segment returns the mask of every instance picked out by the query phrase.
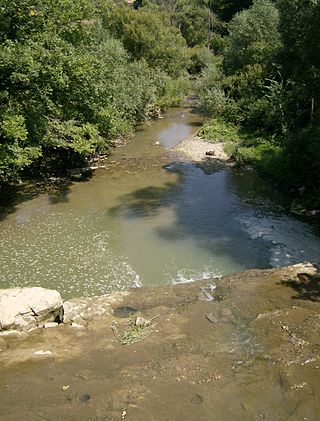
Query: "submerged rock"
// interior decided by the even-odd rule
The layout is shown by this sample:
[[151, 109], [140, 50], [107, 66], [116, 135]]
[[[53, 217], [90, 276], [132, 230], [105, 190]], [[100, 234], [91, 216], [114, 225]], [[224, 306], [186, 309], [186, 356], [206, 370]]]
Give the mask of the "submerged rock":
[[0, 330], [28, 330], [36, 327], [42, 324], [51, 322], [62, 321], [63, 315], [62, 299], [58, 291], [37, 287], [31, 288], [16, 288], [0, 290]]

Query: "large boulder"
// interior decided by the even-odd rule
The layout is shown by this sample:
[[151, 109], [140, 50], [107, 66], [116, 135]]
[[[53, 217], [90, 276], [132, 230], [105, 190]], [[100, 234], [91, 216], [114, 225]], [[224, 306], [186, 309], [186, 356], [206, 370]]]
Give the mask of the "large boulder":
[[0, 290], [0, 331], [12, 329], [21, 330], [27, 330], [34, 327], [41, 326], [45, 323], [56, 321], [61, 322], [63, 317], [63, 303], [59, 292], [54, 290], [45, 289], [40, 287], [34, 287], [30, 288], [15, 288]]

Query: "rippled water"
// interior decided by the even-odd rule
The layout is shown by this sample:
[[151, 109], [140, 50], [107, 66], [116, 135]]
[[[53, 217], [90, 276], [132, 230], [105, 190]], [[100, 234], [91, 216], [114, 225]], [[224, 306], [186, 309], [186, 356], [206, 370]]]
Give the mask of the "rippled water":
[[[277, 267], [306, 260], [320, 262], [320, 237], [316, 228], [289, 215], [279, 207], [283, 201], [270, 186], [252, 173], [228, 168], [219, 164], [202, 167], [176, 160], [165, 150], [197, 130], [200, 118], [184, 109], [169, 112], [165, 119], [147, 125], [139, 130], [130, 144], [116, 150], [104, 169], [100, 169], [87, 181], [74, 183], [53, 194], [24, 196], [23, 191], [11, 198], [7, 208], [3, 198], [4, 211], [0, 227], [0, 287], [36, 285], [58, 289], [64, 297], [99, 294], [134, 286], [165, 284], [221, 275], [247, 268]], [[158, 140], [162, 146], [154, 146]]]

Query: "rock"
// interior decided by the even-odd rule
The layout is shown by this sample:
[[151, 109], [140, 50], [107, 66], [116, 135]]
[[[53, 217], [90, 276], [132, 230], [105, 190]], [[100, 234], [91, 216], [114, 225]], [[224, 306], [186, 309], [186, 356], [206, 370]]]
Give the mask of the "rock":
[[310, 211], [309, 211], [305, 214], [308, 216], [320, 216], [320, 210], [312, 210]]
[[4, 338], [0, 337], [0, 352], [2, 352], [6, 350], [7, 348], [7, 344]]
[[47, 323], [46, 323], [42, 326], [45, 328], [53, 328], [58, 326], [60, 324], [56, 322], [49, 322]]
[[4, 331], [0, 331], [0, 337], [17, 337], [21, 335], [23, 333], [17, 330], [2, 330]]
[[230, 309], [226, 308], [222, 308], [220, 313], [222, 317], [227, 317], [232, 315], [232, 313]]
[[216, 323], [217, 321], [217, 320], [213, 315], [212, 313], [210, 313], [206, 314], [207, 321], [208, 320], [212, 323]]
[[72, 322], [70, 326], [74, 328], [83, 329], [85, 328], [85, 326], [78, 324], [74, 322]]
[[45, 357], [51, 357], [53, 355], [51, 351], [50, 350], [44, 351], [45, 350], [41, 350], [34, 352], [35, 357], [36, 356]]
[[15, 288], [0, 290], [0, 330], [28, 330], [48, 322], [61, 322], [63, 318], [63, 311], [61, 295], [58, 291], [36, 287], [32, 288]]
[[191, 403], [194, 404], [199, 404], [203, 403], [204, 400], [202, 396], [196, 393], [197, 394], [194, 394], [190, 400]]
[[87, 327], [88, 323], [81, 315], [78, 315], [73, 319], [72, 324], [73, 326], [77, 325], [78, 326]]
[[212, 150], [209, 150], [205, 152], [206, 156], [214, 156], [215, 154], [216, 153]]
[[91, 170], [90, 171], [90, 167], [85, 167], [83, 168], [76, 168], [70, 169], [69, 168], [68, 173], [70, 177], [71, 178], [77, 180], [82, 178], [86, 176]]
[[[83, 324], [81, 325], [87, 326], [88, 322], [107, 315], [112, 314], [112, 310], [110, 302], [114, 301], [112, 296], [103, 295], [98, 297], [78, 298], [69, 300], [64, 302], [63, 306], [64, 310], [64, 323], [70, 323], [74, 322], [78, 325]], [[115, 292], [114, 297], [118, 296]]]
[[155, 146], [160, 146], [160, 142], [158, 141], [157, 141], [151, 145]]
[[306, 263], [299, 263], [288, 267], [288, 271], [289, 270], [295, 273], [296, 275], [301, 274], [307, 274], [311, 276], [313, 276], [317, 274], [318, 273], [317, 269], [313, 264], [309, 262], [304, 262]]
[[296, 201], [295, 199], [291, 204], [290, 207], [290, 212], [298, 216], [305, 215], [307, 210], [306, 210], [305, 206], [304, 206]]
[[140, 316], [137, 316], [135, 320], [135, 326], [140, 327], [145, 327], [149, 326], [151, 322], [147, 319]]

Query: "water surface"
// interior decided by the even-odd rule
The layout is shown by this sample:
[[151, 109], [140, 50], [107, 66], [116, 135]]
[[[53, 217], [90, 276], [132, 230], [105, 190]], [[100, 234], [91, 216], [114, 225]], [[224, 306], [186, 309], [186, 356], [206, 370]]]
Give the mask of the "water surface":
[[229, 168], [220, 164], [200, 167], [177, 159], [170, 152], [171, 147], [197, 130], [201, 119], [186, 109], [177, 109], [169, 112], [163, 120], [155, 121], [140, 128], [129, 144], [114, 151], [107, 163], [107, 168], [97, 170], [87, 181], [74, 183], [53, 194], [20, 194], [6, 203], [1, 198], [4, 211], [0, 226], [0, 288], [15, 286], [40, 286], [58, 289], [64, 297], [101, 294], [134, 286], [151, 286], [222, 275], [247, 268], [262, 268], [282, 266], [306, 260], [319, 262], [320, 238], [316, 228], [287, 214], [281, 206], [286, 203], [269, 184], [252, 173]]

